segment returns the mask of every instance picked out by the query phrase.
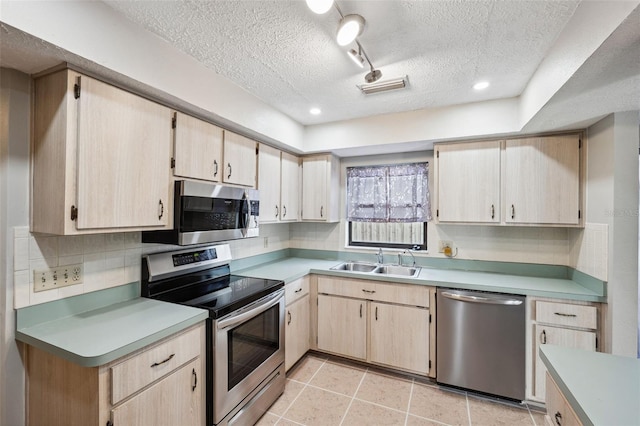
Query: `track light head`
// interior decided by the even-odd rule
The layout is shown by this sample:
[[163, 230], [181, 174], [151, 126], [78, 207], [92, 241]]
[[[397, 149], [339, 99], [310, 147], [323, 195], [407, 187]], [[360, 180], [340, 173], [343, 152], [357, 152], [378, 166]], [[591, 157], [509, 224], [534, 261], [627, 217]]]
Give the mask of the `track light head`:
[[354, 49], [350, 49], [347, 53], [350, 58], [361, 68], [364, 68], [364, 59], [361, 54], [361, 52], [358, 52]]
[[340, 21], [338, 28], [336, 37], [337, 43], [341, 46], [345, 46], [351, 43], [360, 35], [361, 35], [365, 25], [365, 19], [361, 15], [351, 14], [343, 17]]
[[327, 12], [332, 6], [335, 0], [306, 0], [307, 5], [314, 13], [319, 14], [323, 14]]

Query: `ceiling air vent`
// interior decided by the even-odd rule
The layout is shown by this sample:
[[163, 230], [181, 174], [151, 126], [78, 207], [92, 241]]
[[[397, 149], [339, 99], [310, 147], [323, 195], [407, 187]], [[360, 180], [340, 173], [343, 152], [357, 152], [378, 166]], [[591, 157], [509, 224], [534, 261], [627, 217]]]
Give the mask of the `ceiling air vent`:
[[401, 89], [407, 87], [408, 80], [406, 74], [405, 76], [393, 79], [384, 80], [378, 81], [371, 83], [367, 83], [356, 86], [365, 94], [370, 94], [382, 92], [392, 90]]

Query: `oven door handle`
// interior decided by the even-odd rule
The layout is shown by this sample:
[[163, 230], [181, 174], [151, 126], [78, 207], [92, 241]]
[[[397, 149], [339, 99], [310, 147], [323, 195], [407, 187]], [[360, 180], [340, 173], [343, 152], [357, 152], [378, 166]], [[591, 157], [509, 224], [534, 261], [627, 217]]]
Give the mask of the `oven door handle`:
[[274, 293], [254, 303], [249, 305], [235, 314], [223, 319], [218, 322], [217, 329], [220, 330], [227, 328], [232, 327], [241, 323], [264, 312], [279, 303], [284, 293], [284, 290], [279, 290]]

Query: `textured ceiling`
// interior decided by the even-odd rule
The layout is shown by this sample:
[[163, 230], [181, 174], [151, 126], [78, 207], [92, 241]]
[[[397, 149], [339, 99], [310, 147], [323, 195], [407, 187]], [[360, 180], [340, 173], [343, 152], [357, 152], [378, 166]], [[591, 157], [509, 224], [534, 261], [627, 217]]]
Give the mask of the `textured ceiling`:
[[[367, 24], [360, 40], [374, 66], [382, 71], [384, 79], [408, 75], [409, 87], [404, 90], [365, 96], [357, 88], [367, 71], [356, 67], [345, 54], [346, 49], [337, 45], [334, 35], [340, 17], [334, 8], [324, 15], [316, 15], [309, 10], [304, 1], [110, 1], [105, 2], [132, 21], [144, 27], [302, 124], [313, 124], [387, 113], [429, 108], [516, 96], [521, 94], [533, 74], [575, 11], [579, 1], [340, 1], [339, 6], [345, 14], [358, 13], [365, 17]], [[484, 92], [474, 92], [471, 87], [478, 80], [489, 80], [492, 86]], [[310, 116], [309, 108], [319, 106], [323, 112], [320, 116]]]

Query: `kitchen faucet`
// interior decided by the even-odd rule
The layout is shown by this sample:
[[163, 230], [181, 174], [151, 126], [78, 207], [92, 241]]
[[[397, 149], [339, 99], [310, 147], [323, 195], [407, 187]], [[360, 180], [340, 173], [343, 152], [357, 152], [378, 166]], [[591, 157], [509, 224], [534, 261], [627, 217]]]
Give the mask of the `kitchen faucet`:
[[398, 254], [398, 262], [400, 266], [403, 266], [403, 260], [402, 255], [407, 253], [410, 254], [413, 259], [413, 263], [412, 266], [415, 267], [416, 265], [416, 261], [415, 257], [412, 252], [408, 250], [404, 250], [403, 252], [399, 253]]
[[377, 263], [382, 264], [384, 259], [383, 260], [383, 255], [382, 248], [379, 248], [377, 255]]

